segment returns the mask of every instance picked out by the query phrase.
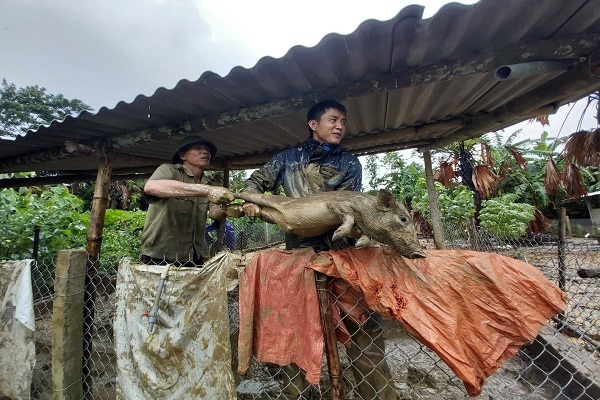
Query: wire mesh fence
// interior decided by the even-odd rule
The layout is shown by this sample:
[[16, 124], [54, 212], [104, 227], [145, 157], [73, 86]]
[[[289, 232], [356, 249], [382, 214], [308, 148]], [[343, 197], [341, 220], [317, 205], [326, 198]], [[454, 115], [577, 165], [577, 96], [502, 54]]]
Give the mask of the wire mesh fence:
[[[557, 236], [550, 234], [514, 238], [482, 233], [473, 234], [463, 226], [444, 226], [446, 247], [498, 253], [528, 262], [540, 270], [551, 281], [562, 286], [567, 295], [568, 308], [548, 324], [532, 345], [523, 348], [486, 381], [480, 399], [592, 399], [600, 383], [600, 286], [595, 271], [600, 260], [600, 245], [595, 238], [570, 238], [560, 244]], [[396, 398], [403, 399], [449, 399], [468, 398], [462, 383], [436, 354], [410, 336], [398, 322], [373, 315], [366, 327], [355, 327], [355, 332], [365, 343], [360, 347], [353, 346], [349, 352], [343, 344], [338, 345], [341, 364], [341, 378], [346, 399]], [[89, 334], [84, 344], [90, 351], [85, 375], [82, 379], [88, 399], [113, 399], [116, 395], [117, 368], [112, 324], [115, 304], [115, 269], [120, 260], [100, 259], [97, 265], [97, 276], [91, 281], [93, 308], [85, 311], [93, 316], [93, 324], [83, 327]], [[53, 399], [51, 356], [52, 350], [52, 307], [54, 296], [55, 260], [37, 260], [32, 269], [36, 323], [35, 341], [37, 358], [31, 388], [32, 399]], [[253, 360], [248, 374], [237, 379], [238, 399], [331, 398], [331, 388], [324, 357], [320, 385], [306, 386], [299, 371]], [[233, 225], [233, 236], [225, 244], [231, 251], [242, 252], [247, 259], [258, 249], [281, 245], [285, 236], [276, 226], [256, 221]], [[231, 331], [236, 334], [237, 289], [229, 294]], [[424, 247], [433, 249], [433, 241], [427, 237], [420, 239]], [[388, 383], [382, 384], [386, 376], [392, 377]]]

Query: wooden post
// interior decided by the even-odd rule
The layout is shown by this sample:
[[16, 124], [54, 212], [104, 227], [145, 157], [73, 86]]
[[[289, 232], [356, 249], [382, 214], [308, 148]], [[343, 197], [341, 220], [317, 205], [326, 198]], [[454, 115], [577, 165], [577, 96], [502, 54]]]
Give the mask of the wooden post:
[[430, 151], [427, 150], [422, 152], [425, 166], [426, 181], [429, 203], [429, 208], [434, 239], [434, 244], [436, 249], [444, 249], [444, 235], [441, 220], [437, 195], [435, 190], [435, 186], [433, 176], [432, 164]]
[[[219, 229], [217, 238], [216, 249], [216, 253], [220, 252], [223, 248], [225, 231], [226, 229], [226, 217], [220, 221], [219, 225]], [[229, 164], [227, 161], [223, 170], [223, 187], [229, 188]]]
[[96, 289], [100, 281], [98, 273], [99, 258], [102, 240], [105, 214], [108, 202], [109, 187], [112, 169], [107, 159], [100, 166], [98, 171], [91, 209], [90, 224], [87, 235], [86, 248], [88, 257], [87, 264], [87, 271], [85, 283], [84, 335], [83, 346], [83, 385], [85, 400], [92, 400], [91, 357], [93, 347], [92, 343], [94, 323]]
[[560, 207], [558, 215], [558, 272], [559, 280], [558, 285], [561, 290], [565, 290], [566, 284], [565, 252], [566, 232], [566, 211], [565, 207]]
[[40, 227], [38, 226], [34, 226], [34, 240], [33, 245], [32, 258], [37, 261], [38, 257], [39, 249], [40, 231]]
[[84, 399], [84, 391], [82, 382], [83, 338], [83, 322], [85, 273], [87, 254], [83, 249], [78, 250], [62, 250], [58, 254], [55, 276], [52, 321], [52, 381], [55, 400], [68, 399]]
[[[566, 237], [566, 208], [561, 206], [558, 210], [558, 285], [560, 289], [564, 291], [566, 287], [565, 247]], [[560, 313], [557, 317], [560, 321], [564, 321], [564, 314]], [[558, 325], [558, 329], [562, 329], [562, 323]]]
[[320, 305], [320, 310], [325, 346], [325, 350], [332, 393], [332, 400], [344, 400], [343, 387], [341, 379], [341, 369], [335, 332], [335, 327], [330, 305], [327, 287], [327, 275], [315, 271], [315, 279]]

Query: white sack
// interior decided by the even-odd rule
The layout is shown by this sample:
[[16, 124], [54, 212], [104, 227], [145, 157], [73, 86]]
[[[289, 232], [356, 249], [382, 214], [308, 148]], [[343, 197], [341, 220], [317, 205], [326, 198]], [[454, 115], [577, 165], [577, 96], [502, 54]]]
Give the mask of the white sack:
[[117, 356], [119, 392], [125, 400], [168, 399], [236, 399], [234, 379], [231, 368], [231, 354], [226, 290], [227, 282], [226, 275], [236, 263], [229, 253], [222, 253], [207, 262], [203, 268], [181, 268], [171, 267], [162, 293], [156, 326], [152, 334], [148, 329], [148, 315], [152, 307], [163, 267], [132, 263], [125, 259], [119, 266], [116, 290], [117, 304], [114, 328]]
[[0, 310], [0, 396], [6, 396], [10, 398], [26, 400], [30, 398], [30, 388], [36, 359], [33, 332], [35, 328], [35, 319], [33, 311], [33, 301], [31, 279], [31, 260], [0, 262], [0, 297], [1, 301]]

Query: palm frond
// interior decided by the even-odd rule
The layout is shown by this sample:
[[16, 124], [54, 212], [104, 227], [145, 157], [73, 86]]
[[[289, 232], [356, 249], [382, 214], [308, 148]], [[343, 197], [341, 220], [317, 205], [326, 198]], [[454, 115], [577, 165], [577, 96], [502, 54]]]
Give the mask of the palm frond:
[[508, 145], [504, 147], [508, 150], [508, 151], [515, 159], [522, 169], [526, 169], [527, 163], [520, 150], [517, 147]]
[[438, 169], [434, 175], [434, 180], [440, 182], [444, 186], [448, 186], [456, 177], [456, 173], [451, 162], [446, 161], [442, 161]]
[[506, 145], [510, 145], [514, 144], [512, 142], [521, 134], [523, 130], [521, 129], [519, 129], [509, 135], [506, 139], [504, 143], [505, 147]]
[[527, 230], [528, 233], [546, 233], [550, 232], [551, 228], [550, 220], [545, 216], [544, 216], [540, 210], [536, 209], [534, 214], [535, 216], [533, 220], [529, 224]]
[[566, 141], [564, 151], [566, 158], [575, 160], [578, 165], [583, 167], [588, 166], [596, 166], [600, 165], [600, 128], [588, 131], [584, 130], [576, 132], [570, 135]]
[[583, 183], [583, 180], [579, 171], [578, 167], [566, 159], [563, 169], [562, 174], [562, 183], [566, 189], [567, 193], [570, 198], [575, 198], [580, 197], [588, 193]]
[[556, 164], [552, 158], [549, 159], [544, 166], [543, 169], [545, 176], [544, 185], [546, 193], [552, 195], [556, 193], [560, 185], [561, 179], [561, 175], [559, 170]]
[[536, 116], [532, 118], [529, 119], [529, 122], [539, 122], [542, 126], [547, 125], [549, 125], [549, 115], [539, 115], [541, 116]]
[[486, 165], [478, 165], [473, 168], [472, 177], [473, 183], [477, 191], [481, 194], [483, 198], [488, 198], [499, 181], [498, 176]]

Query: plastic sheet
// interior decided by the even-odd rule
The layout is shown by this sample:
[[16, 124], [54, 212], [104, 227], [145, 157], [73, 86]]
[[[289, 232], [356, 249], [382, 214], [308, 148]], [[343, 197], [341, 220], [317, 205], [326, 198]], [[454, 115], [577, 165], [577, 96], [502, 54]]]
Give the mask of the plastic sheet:
[[0, 396], [6, 396], [10, 398], [26, 400], [30, 398], [30, 390], [35, 362], [35, 348], [33, 332], [35, 328], [31, 279], [31, 260], [0, 262], [0, 271], [0, 321]]
[[226, 293], [227, 275], [235, 266], [235, 262], [228, 253], [222, 253], [207, 262], [203, 268], [170, 268], [161, 298], [157, 323], [152, 334], [148, 329], [148, 313], [153, 304], [161, 273], [165, 267], [130, 263], [127, 259], [120, 264], [117, 280], [117, 307], [114, 327], [117, 358], [119, 391], [122, 398], [129, 400], [144, 399], [236, 399], [235, 386], [231, 366], [231, 354], [229, 334], [229, 322]]
[[362, 291], [367, 305], [384, 316], [398, 320], [410, 334], [438, 354], [464, 384], [470, 396], [480, 394], [482, 383], [522, 346], [531, 343], [549, 319], [566, 308], [565, 294], [546, 278], [539, 270], [525, 262], [496, 254], [462, 250], [429, 250], [426, 258], [410, 260], [399, 256], [385, 247], [359, 249], [351, 248], [336, 252], [322, 252], [309, 266], [330, 276], [341, 278], [353, 287]]
[[295, 363], [306, 372], [306, 380], [313, 384], [319, 383], [323, 350], [323, 336], [320, 317], [319, 305], [313, 271], [305, 267], [316, 256], [312, 248], [288, 251], [282, 250], [261, 251], [246, 265], [240, 280], [240, 327], [238, 344], [239, 364], [238, 371], [243, 375], [248, 371], [253, 352], [260, 362], [269, 362], [280, 365]]

